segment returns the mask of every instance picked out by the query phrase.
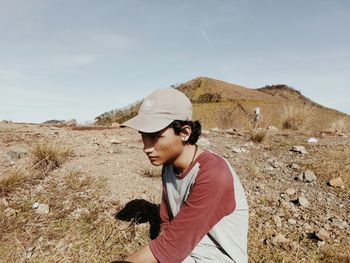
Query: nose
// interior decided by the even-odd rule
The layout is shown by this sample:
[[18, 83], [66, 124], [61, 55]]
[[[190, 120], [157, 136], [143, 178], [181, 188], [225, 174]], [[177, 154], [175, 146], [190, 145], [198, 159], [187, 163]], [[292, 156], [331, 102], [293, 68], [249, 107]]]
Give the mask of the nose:
[[150, 137], [146, 135], [142, 135], [142, 140], [144, 145], [143, 150], [145, 154], [150, 154], [153, 150], [154, 144], [154, 140]]

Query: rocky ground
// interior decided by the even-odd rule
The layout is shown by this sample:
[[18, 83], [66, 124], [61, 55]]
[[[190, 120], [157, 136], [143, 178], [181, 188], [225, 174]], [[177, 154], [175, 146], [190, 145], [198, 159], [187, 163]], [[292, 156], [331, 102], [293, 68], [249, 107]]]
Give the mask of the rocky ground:
[[[152, 168], [142, 151], [142, 144], [138, 133], [129, 129], [92, 127], [88, 128], [10, 123], [0, 123], [0, 234], [0, 262], [106, 262], [125, 255], [147, 242], [148, 224], [133, 225], [115, 219], [113, 215], [131, 200], [143, 199], [155, 204], [160, 203], [161, 185], [159, 170]], [[295, 132], [270, 129], [261, 143], [255, 142], [250, 133], [233, 129], [225, 130], [212, 129], [204, 132], [199, 145], [216, 152], [229, 160], [236, 170], [246, 191], [250, 209], [249, 251], [250, 262], [350, 262], [350, 209], [349, 205], [350, 185], [350, 136], [323, 132]], [[49, 172], [37, 171], [32, 152], [36, 145], [43, 142], [49, 142], [72, 150], [70, 157], [58, 168]], [[316, 138], [318, 142], [307, 142], [311, 138]]]

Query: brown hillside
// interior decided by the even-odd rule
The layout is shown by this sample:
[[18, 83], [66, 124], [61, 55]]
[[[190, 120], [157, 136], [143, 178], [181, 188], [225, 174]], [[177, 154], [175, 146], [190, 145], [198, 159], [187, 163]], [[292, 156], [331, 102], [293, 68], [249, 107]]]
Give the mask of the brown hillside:
[[[342, 131], [350, 127], [350, 116], [335, 110], [324, 107], [311, 100], [304, 96], [298, 91], [285, 85], [279, 85], [267, 86], [257, 89], [252, 89], [218, 80], [204, 77], [199, 77], [180, 85], [176, 88], [185, 93], [193, 103], [194, 109], [194, 119], [199, 119], [205, 128], [237, 128], [247, 130], [252, 129], [254, 116], [253, 109], [256, 107], [261, 107], [262, 119], [260, 126], [265, 127], [272, 125], [281, 128], [284, 126], [292, 129], [323, 130], [335, 130]], [[140, 101], [130, 106], [123, 109], [111, 111], [98, 116], [96, 119], [98, 124], [108, 124], [114, 122], [120, 123], [136, 115], [140, 105]]]

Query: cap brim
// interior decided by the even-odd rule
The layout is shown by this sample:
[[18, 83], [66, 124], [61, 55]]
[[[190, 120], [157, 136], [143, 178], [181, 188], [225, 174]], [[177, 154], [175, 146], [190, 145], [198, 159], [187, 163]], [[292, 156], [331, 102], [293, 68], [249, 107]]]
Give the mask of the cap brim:
[[129, 127], [144, 133], [152, 133], [157, 132], [165, 128], [171, 123], [174, 121], [172, 119], [160, 118], [148, 117], [144, 115], [138, 115], [133, 118], [123, 123], [120, 127]]

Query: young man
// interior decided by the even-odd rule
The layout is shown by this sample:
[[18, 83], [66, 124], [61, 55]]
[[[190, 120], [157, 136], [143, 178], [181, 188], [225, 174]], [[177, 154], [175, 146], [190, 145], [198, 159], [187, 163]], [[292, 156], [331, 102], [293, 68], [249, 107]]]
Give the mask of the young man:
[[137, 116], [123, 124], [139, 131], [142, 137], [145, 153], [153, 165], [158, 166], [163, 165], [162, 173], [163, 191], [160, 209], [161, 223], [161, 230], [159, 236], [137, 252], [129, 256], [126, 260], [137, 263], [145, 263], [216, 262], [234, 262], [239, 263], [248, 261], [247, 251], [248, 207], [244, 191], [236, 174], [227, 161], [212, 152], [198, 149], [196, 143], [201, 133], [201, 124], [197, 121], [192, 121], [192, 105], [189, 99], [181, 92], [171, 88], [155, 90], [143, 100], [141, 107]]

